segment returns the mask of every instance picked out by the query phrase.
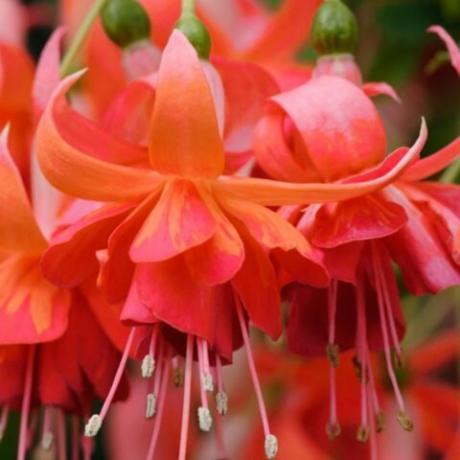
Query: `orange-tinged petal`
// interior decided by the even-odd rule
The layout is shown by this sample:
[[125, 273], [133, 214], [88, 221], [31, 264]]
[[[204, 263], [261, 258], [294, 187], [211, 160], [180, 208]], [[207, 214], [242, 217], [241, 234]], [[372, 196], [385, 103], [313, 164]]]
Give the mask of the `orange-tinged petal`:
[[399, 159], [392, 169], [378, 177], [353, 183], [311, 184], [292, 184], [283, 182], [261, 179], [255, 179], [223, 177], [213, 185], [215, 194], [226, 196], [232, 196], [247, 199], [268, 206], [281, 206], [291, 204], [298, 204], [319, 203], [331, 201], [341, 201], [373, 192], [382, 188], [396, 180], [414, 159], [418, 157], [425, 143], [427, 136], [426, 122], [422, 120], [421, 130], [418, 138], [414, 144], [403, 157]]
[[42, 250], [46, 247], [46, 242], [38, 227], [34, 217], [32, 209], [22, 182], [21, 177], [9, 153], [7, 145], [7, 130], [4, 130], [0, 138], [0, 185], [1, 189], [0, 198], [0, 248], [17, 251], [28, 252], [38, 252]]
[[219, 134], [215, 108], [211, 91], [195, 50], [182, 33], [175, 30], [164, 51], [159, 71], [159, 77], [150, 134], [150, 159], [152, 167], [161, 173], [203, 177], [216, 177], [223, 172], [224, 158], [222, 141]]
[[162, 179], [152, 171], [110, 163], [86, 154], [66, 141], [59, 129], [55, 118], [66, 93], [83, 73], [79, 72], [65, 79], [54, 93], [44, 113], [37, 130], [35, 145], [40, 165], [49, 182], [60, 190], [70, 195], [88, 199], [104, 201], [128, 201], [141, 198], [148, 194]]
[[199, 245], [210, 239], [216, 231], [216, 222], [192, 181], [178, 179], [169, 181], [165, 187], [161, 197], [137, 234], [130, 250], [130, 257], [135, 262], [157, 262], [171, 258], [191, 248]]

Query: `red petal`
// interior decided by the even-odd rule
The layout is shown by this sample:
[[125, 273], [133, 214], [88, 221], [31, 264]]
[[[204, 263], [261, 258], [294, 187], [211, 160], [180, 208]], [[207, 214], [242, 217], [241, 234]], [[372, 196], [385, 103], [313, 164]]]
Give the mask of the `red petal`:
[[98, 263], [96, 256], [96, 251], [106, 247], [109, 236], [116, 226], [128, 213], [132, 209], [131, 205], [108, 205], [89, 213], [83, 218], [69, 225], [58, 227], [53, 236], [51, 245], [42, 257], [41, 266], [45, 276], [55, 284], [62, 287], [70, 287], [75, 286], [91, 275], [97, 273]]
[[460, 76], [460, 50], [458, 46], [453, 39], [447, 32], [443, 27], [437, 25], [429, 27], [428, 31], [431, 32], [436, 33], [444, 42], [446, 45], [450, 56], [451, 62], [453, 66], [456, 70]]
[[401, 103], [401, 100], [394, 88], [390, 85], [384, 82], [368, 82], [364, 83], [362, 88], [366, 95], [370, 97], [382, 95], [388, 96], [398, 103]]

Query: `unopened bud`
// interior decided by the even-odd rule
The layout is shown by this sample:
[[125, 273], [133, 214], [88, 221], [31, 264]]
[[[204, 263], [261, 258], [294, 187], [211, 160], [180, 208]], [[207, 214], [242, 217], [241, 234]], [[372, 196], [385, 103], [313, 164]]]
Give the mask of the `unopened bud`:
[[150, 35], [150, 20], [147, 13], [142, 5], [136, 0], [108, 0], [103, 8], [101, 12], [101, 18], [103, 27], [108, 37], [121, 48], [126, 48], [135, 43], [147, 39]]
[[184, 34], [195, 49], [199, 57], [203, 59], [208, 59], [210, 54], [211, 46], [211, 39], [208, 30], [200, 20], [195, 16], [191, 14], [184, 14], [179, 20], [176, 25], [176, 28]]
[[318, 9], [313, 22], [311, 36], [313, 45], [320, 56], [325, 55], [347, 53], [352, 53], [356, 47], [358, 36], [358, 28], [355, 16], [349, 8], [340, 0], [325, 0], [321, 7]]

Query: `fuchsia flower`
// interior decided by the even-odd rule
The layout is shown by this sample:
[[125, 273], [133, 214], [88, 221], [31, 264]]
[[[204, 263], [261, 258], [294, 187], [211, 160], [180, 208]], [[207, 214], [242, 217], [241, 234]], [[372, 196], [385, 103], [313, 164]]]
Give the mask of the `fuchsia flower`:
[[[0, 404], [2, 408], [0, 432], [4, 431], [10, 409], [20, 409], [22, 413], [18, 458], [24, 460], [28, 446], [29, 430], [33, 433], [34, 428], [28, 426], [30, 410], [38, 413], [43, 406], [43, 426], [42, 443], [45, 448], [50, 448], [54, 431], [52, 422], [54, 406], [57, 410], [59, 429], [65, 434], [64, 412], [81, 417], [87, 415], [95, 398], [106, 396], [118, 361], [118, 353], [108, 338], [104, 329], [109, 327], [123, 338], [124, 332], [117, 323], [117, 310], [108, 306], [90, 284], [71, 290], [56, 287], [43, 277], [40, 268], [40, 259], [48, 244], [39, 228], [18, 171], [8, 152], [5, 132], [1, 138], [0, 155], [0, 179], [2, 186], [0, 209], [0, 247], [3, 251], [0, 266], [0, 370], [2, 377], [0, 384]], [[117, 398], [126, 396], [126, 388], [121, 386]], [[78, 440], [78, 422], [75, 434]], [[78, 453], [78, 442], [74, 447]]]
[[[153, 453], [158, 435], [170, 366], [177, 362], [174, 356], [185, 356], [185, 379], [180, 458], [185, 458], [193, 356], [197, 357], [201, 378], [201, 406], [198, 414], [201, 429], [209, 431], [212, 421], [206, 391], [214, 387], [211, 367], [216, 369], [218, 412], [226, 413], [226, 398], [220, 373], [221, 363], [231, 362], [233, 350], [245, 343], [265, 432], [267, 458], [276, 454], [276, 438], [271, 434], [249, 346], [248, 320], [275, 339], [281, 332], [278, 284], [267, 250], [272, 248], [299, 253], [304, 259], [304, 276], [311, 285], [324, 286], [328, 279], [321, 262], [306, 240], [288, 223], [264, 206], [340, 200], [375, 190], [392, 181], [410, 162], [423, 142], [424, 132], [414, 149], [395, 161], [395, 168], [377, 178], [351, 184], [291, 184], [261, 179], [222, 177], [225, 162], [219, 124], [219, 106], [196, 52], [181, 33], [176, 30], [164, 50], [156, 84], [147, 147], [117, 139], [80, 116], [68, 106], [65, 95], [81, 74], [76, 74], [64, 80], [53, 96], [38, 129], [36, 146], [41, 167], [52, 184], [70, 195], [109, 203], [73, 224], [61, 228], [53, 237], [54, 244], [43, 258], [42, 267], [47, 277], [59, 286], [72, 286], [84, 279], [100, 264], [98, 284], [110, 301], [125, 301], [122, 316], [123, 321], [138, 327], [132, 329], [120, 368], [124, 367], [132, 342], [138, 340], [145, 378], [150, 378], [156, 362], [154, 391], [148, 390], [146, 414], [153, 414], [158, 399], [158, 414], [150, 447]], [[87, 435], [95, 435], [111, 403], [108, 397], [100, 414], [92, 417], [87, 426]]]
[[[328, 289], [318, 290], [311, 287], [302, 279], [302, 259], [296, 255], [276, 255], [282, 264], [280, 276], [283, 284], [296, 283], [287, 288], [286, 295], [291, 301], [288, 329], [289, 347], [294, 351], [308, 357], [326, 352], [331, 364], [331, 410], [328, 431], [332, 438], [340, 432], [335, 405], [335, 368], [338, 364], [340, 349], [356, 348], [356, 364], [363, 376], [370, 375], [369, 356], [370, 349], [384, 348], [388, 371], [398, 403], [398, 419], [405, 429], [411, 429], [412, 423], [408, 418], [394, 372], [391, 353], [401, 360], [400, 339], [404, 330], [404, 322], [400, 309], [398, 291], [391, 264], [393, 260], [400, 266], [407, 288], [416, 295], [437, 291], [460, 282], [458, 251], [459, 211], [454, 198], [458, 193], [458, 186], [421, 181], [443, 169], [460, 155], [460, 138], [426, 159], [417, 159], [389, 185], [380, 191], [342, 202], [312, 205], [305, 209], [299, 206], [284, 208], [279, 212], [297, 227], [315, 246], [323, 251], [325, 264], [333, 279]], [[300, 182], [322, 181], [327, 182], [356, 183], [365, 178], [374, 178], [391, 169], [396, 161], [412, 150], [402, 147], [386, 157], [386, 138], [382, 123], [372, 103], [358, 87], [342, 78], [321, 76], [294, 90], [274, 97], [257, 129], [255, 143], [257, 159], [264, 170], [273, 177]], [[373, 412], [378, 412], [367, 392], [373, 392], [373, 377], [362, 378], [362, 416], [360, 432], [364, 440], [370, 429], [366, 406], [371, 405]], [[426, 131], [413, 148], [420, 152], [426, 136]]]

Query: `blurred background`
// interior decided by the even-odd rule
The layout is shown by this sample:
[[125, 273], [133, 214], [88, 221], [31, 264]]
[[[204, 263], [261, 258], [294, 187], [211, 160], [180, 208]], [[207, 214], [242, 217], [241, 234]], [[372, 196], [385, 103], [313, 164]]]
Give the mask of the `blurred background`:
[[[357, 58], [366, 81], [385, 81], [394, 86], [402, 100], [402, 106], [383, 98], [377, 99], [377, 104], [384, 118], [388, 132], [391, 146], [409, 144], [418, 130], [420, 117], [426, 115], [430, 134], [424, 153], [429, 154], [452, 140], [460, 132], [460, 81], [454, 70], [447, 62], [444, 44], [435, 35], [425, 33], [428, 26], [440, 23], [456, 40], [460, 42], [460, 0], [348, 0], [348, 4], [356, 13], [360, 28], [360, 42], [357, 53]], [[426, 297], [415, 299], [405, 294], [404, 301], [405, 312], [409, 325], [404, 345], [409, 354], [417, 345], [453, 331], [460, 323], [460, 289], [451, 289], [434, 298]], [[56, 0], [23, 0], [23, 4], [32, 9], [39, 5], [43, 7], [40, 19], [31, 23], [27, 37], [27, 47], [36, 60], [55, 25], [58, 16]], [[252, 433], [252, 423], [255, 407], [252, 394], [245, 395], [241, 387], [246, 378], [241, 374], [235, 388], [238, 402], [248, 407], [243, 410], [245, 433], [233, 439], [239, 439], [238, 458], [257, 458], [249, 453], [246, 457], [244, 445], [258, 433]], [[265, 362], [267, 358], [262, 356], [259, 363], [262, 369], [262, 380], [266, 376], [268, 405], [275, 414], [289, 387], [283, 379], [277, 379]], [[0, 460], [15, 459], [18, 424], [18, 417], [12, 417], [0, 448]], [[435, 372], [436, 379], [457, 387], [460, 368], [458, 357]], [[108, 436], [99, 436], [93, 459], [136, 460], [136, 455], [116, 454], [114, 449], [109, 456], [105, 447]], [[310, 63], [315, 61], [315, 53], [307, 42], [298, 52], [298, 61]], [[444, 454], [431, 447], [425, 449], [422, 458], [443, 460]], [[276, 10], [283, 0], [260, 0], [268, 10]], [[130, 434], [123, 435], [118, 427], [108, 429], [124, 443], [129, 443]], [[273, 355], [269, 360], [272, 364], [280, 355], [280, 344], [273, 344]], [[196, 458], [207, 459], [205, 441], [198, 449]], [[290, 362], [294, 367], [303, 365], [291, 357]], [[331, 458], [339, 460], [348, 457], [332, 454]], [[126, 422], [126, 414], [121, 411], [121, 415], [114, 414]], [[144, 428], [135, 427], [140, 437]], [[200, 445], [201, 439], [196, 435], [196, 445]], [[312, 454], [312, 460], [323, 458]], [[355, 452], [353, 459], [362, 460]], [[117, 439], [111, 438], [116, 447]]]

